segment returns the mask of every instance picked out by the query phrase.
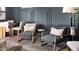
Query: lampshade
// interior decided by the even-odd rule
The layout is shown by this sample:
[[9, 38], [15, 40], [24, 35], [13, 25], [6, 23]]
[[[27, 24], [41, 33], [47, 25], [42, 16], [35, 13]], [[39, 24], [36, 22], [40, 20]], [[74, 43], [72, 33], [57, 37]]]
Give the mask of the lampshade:
[[5, 11], [7, 9], [4, 7], [0, 7], [0, 11]]
[[31, 7], [21, 7], [22, 9], [29, 8], [33, 8]]
[[76, 11], [74, 7], [63, 7], [63, 8], [62, 12], [65, 13], [75, 13]]

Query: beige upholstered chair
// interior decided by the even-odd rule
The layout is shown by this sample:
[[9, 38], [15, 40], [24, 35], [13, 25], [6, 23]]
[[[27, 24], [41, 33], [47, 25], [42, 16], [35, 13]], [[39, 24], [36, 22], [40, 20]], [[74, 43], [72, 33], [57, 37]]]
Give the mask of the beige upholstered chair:
[[22, 26], [22, 20], [19, 25], [19, 27], [13, 27], [12, 29], [12, 37], [14, 32], [13, 31], [16, 30], [18, 34], [17, 35], [17, 41], [19, 37], [19, 31], [21, 30]]
[[62, 36], [64, 29], [59, 28], [61, 29], [59, 29], [52, 27], [51, 28], [50, 34], [43, 36], [41, 39], [43, 43], [46, 42], [44, 43], [52, 44], [54, 48], [52, 49], [56, 50], [56, 42], [58, 37], [62, 38]]
[[56, 40], [57, 38], [55, 37], [61, 37], [62, 39], [62, 36], [64, 29], [57, 29], [53, 27], [51, 27], [51, 31], [50, 34], [53, 35], [54, 35], [54, 48], [56, 51]]
[[21, 39], [19, 40], [22, 40], [22, 38], [27, 38], [32, 37], [32, 44], [34, 41], [34, 34], [36, 29], [36, 25], [38, 24], [35, 23], [26, 23], [24, 26], [24, 32], [20, 34], [22, 35], [20, 35]]

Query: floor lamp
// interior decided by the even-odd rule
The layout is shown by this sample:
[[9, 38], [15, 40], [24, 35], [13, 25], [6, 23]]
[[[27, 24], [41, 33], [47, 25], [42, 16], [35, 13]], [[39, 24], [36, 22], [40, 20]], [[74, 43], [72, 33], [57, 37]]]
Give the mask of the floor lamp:
[[73, 25], [73, 14], [76, 12], [74, 7], [63, 7], [63, 13], [67, 13], [70, 14], [70, 18], [71, 22], [69, 23], [71, 23], [70, 28], [70, 34], [72, 37], [71, 41], [72, 39], [73, 41], [73, 37], [75, 34], [75, 27]]

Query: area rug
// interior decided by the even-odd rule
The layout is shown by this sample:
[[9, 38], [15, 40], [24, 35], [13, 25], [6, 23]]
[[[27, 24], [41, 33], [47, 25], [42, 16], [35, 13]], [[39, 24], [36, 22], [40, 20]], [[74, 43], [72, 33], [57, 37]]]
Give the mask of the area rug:
[[[41, 44], [39, 40], [37, 40], [33, 45], [30, 39], [29, 40], [25, 39], [19, 43], [22, 45], [23, 49], [27, 51], [27, 50], [30, 51], [55, 51], [53, 47], [54, 46], [49, 45], [41, 46]], [[59, 51], [66, 47], [66, 44], [63, 42], [59, 44], [56, 46], [56, 51]]]

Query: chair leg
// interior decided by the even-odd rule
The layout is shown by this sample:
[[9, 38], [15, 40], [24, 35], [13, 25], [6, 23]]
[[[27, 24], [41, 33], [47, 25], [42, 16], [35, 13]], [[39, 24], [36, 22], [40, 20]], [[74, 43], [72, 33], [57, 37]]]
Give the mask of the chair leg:
[[17, 41], [19, 41], [19, 29], [17, 32]]
[[13, 38], [13, 34], [14, 34], [12, 29], [12, 36]]
[[57, 37], [55, 35], [54, 40], [53, 47], [54, 45], [53, 50], [56, 51], [56, 41]]
[[32, 43], [34, 43], [34, 36], [32, 36]]

